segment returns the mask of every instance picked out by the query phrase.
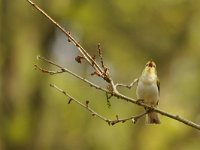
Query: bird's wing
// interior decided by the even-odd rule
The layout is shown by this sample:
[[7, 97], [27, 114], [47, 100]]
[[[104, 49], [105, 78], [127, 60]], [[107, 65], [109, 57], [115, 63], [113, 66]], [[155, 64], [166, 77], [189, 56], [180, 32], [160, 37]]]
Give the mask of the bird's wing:
[[157, 80], [157, 85], [159, 93], [160, 95], [160, 82], [158, 78]]

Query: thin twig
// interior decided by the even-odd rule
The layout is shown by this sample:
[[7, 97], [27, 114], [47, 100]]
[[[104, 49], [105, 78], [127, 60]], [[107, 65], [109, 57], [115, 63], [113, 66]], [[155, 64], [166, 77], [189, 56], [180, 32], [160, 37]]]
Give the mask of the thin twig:
[[100, 42], [98, 45], [98, 53], [99, 55], [102, 68], [106, 69], [104, 68], [106, 68], [104, 64], [102, 53], [101, 47], [100, 46]]
[[57, 71], [51, 70], [47, 70], [38, 66], [37, 64], [34, 65], [36, 70], [37, 69], [38, 69], [44, 73], [47, 73], [51, 75], [58, 74], [60, 74], [64, 72], [61, 70]]
[[133, 120], [132, 121], [135, 125], [137, 121], [145, 115], [149, 113], [148, 112], [147, 110], [146, 112], [142, 113], [141, 114], [132, 116], [127, 118], [121, 119], [120, 120], [117, 115], [117, 118], [118, 119], [111, 121], [110, 120], [111, 125], [113, 125], [119, 122], [122, 122], [123, 123], [129, 120]]
[[134, 85], [138, 82], [138, 78], [137, 78], [129, 85], [118, 83], [116, 83], [116, 87], [125, 87], [131, 89], [133, 85]]
[[49, 20], [59, 29], [68, 37], [68, 42], [69, 42], [73, 43], [74, 47], [75, 45], [79, 51], [87, 61], [97, 72], [97, 73], [102, 74], [103, 74], [104, 71], [102, 69], [93, 59], [85, 49], [81, 46], [79, 42], [78, 42], [72, 37], [70, 32], [65, 30], [62, 26], [61, 26], [53, 19], [43, 10], [33, 2], [30, 0], [26, 0], [35, 8], [43, 15]]
[[69, 70], [68, 69], [61, 66], [52, 61], [49, 60], [43, 57], [39, 56], [37, 56], [37, 59], [44, 61], [50, 64], [59, 68], [60, 69], [62, 70], [60, 71], [56, 71], [52, 72], [54, 71], [47, 71], [49, 70], [42, 71], [45, 69], [43, 69], [37, 65], [34, 66], [44, 73], [48, 73], [52, 75], [58, 73], [56, 72], [63, 73], [65, 72], [70, 74], [78, 79], [83, 81], [84, 82], [88, 84], [92, 87], [94, 87], [94, 88], [102, 91], [107, 92], [108, 90], [99, 86], [84, 78]]
[[96, 116], [101, 119], [107, 122], [109, 122], [107, 121], [109, 120], [104, 117], [100, 115], [88, 106], [88, 104], [85, 105], [73, 97], [65, 91], [53, 84], [51, 84], [49, 85], [59, 91], [65, 95], [70, 98], [70, 100], [75, 102], [89, 111], [90, 111], [93, 116]]
[[95, 111], [90, 107], [89, 106], [89, 102], [87, 99], [86, 104], [81, 103], [81, 102], [73, 97], [65, 91], [60, 88], [54, 84], [50, 84], [50, 86], [54, 88], [60, 92], [62, 93], [69, 98], [68, 104], [72, 103], [70, 102], [73, 101], [90, 112], [93, 115], [91, 116], [96, 116], [102, 120], [108, 123], [108, 125], [114, 125], [121, 122], [123, 123], [127, 121], [132, 120], [132, 121], [135, 120], [133, 123], [136, 123], [136, 121], [148, 113], [149, 112], [145, 112], [141, 114], [132, 116], [127, 118], [123, 118], [123, 119], [118, 118], [118, 114], [117, 117], [117, 118], [113, 120], [108, 119], [105, 117], [101, 115]]

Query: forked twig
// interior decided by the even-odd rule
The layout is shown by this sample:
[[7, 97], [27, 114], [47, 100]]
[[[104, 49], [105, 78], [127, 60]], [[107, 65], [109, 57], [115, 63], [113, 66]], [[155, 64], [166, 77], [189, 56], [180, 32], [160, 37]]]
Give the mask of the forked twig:
[[116, 83], [116, 87], [125, 87], [131, 89], [133, 85], [134, 85], [138, 82], [138, 78], [136, 78], [130, 85], [120, 84], [121, 83]]
[[33, 2], [30, 0], [26, 0], [34, 7], [43, 15], [49, 20], [59, 29], [68, 37], [68, 42], [71, 42], [79, 51], [90, 65], [95, 69], [96, 73], [100, 75], [103, 79], [110, 83], [111, 81], [109, 80], [109, 76], [104, 76], [109, 73], [105, 73], [105, 72], [96, 62], [85, 49], [81, 46], [79, 42], [78, 42], [74, 39], [69, 31], [67, 31], [61, 26], [53, 19], [43, 10]]
[[81, 80], [86, 83], [90, 85], [90, 86], [105, 92], [109, 91], [108, 90], [97, 85], [84, 78], [69, 70], [68, 69], [61, 66], [52, 61], [40, 56], [37, 56], [37, 59], [44, 61], [50, 64], [59, 68], [61, 70], [57, 71], [49, 71], [40, 67], [39, 66], [35, 64], [34, 67], [35, 65], [35, 69], [38, 69], [44, 73], [47, 73], [51, 75], [63, 73], [68, 73], [80, 80]]
[[73, 101], [90, 112], [93, 115], [91, 116], [95, 116], [104, 121], [108, 123], [108, 125], [114, 125], [121, 122], [123, 123], [127, 121], [132, 120], [133, 123], [136, 123], [138, 120], [139, 119], [148, 113], [149, 112], [145, 112], [141, 114], [133, 116], [127, 118], [123, 118], [123, 119], [118, 118], [118, 114], [116, 118], [117, 119], [112, 120], [108, 119], [105, 117], [101, 115], [92, 109], [89, 105], [89, 101], [87, 100], [85, 104], [82, 103], [78, 100], [73, 97], [65, 91], [60, 88], [54, 84], [50, 84], [50, 86], [54, 88], [60, 92], [62, 93], [69, 98], [68, 104], [69, 104]]

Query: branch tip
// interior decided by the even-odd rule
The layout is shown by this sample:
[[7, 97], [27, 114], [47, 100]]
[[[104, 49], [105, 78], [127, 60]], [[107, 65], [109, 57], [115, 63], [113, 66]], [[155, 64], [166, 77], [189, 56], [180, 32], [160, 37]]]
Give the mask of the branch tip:
[[133, 124], [136, 124], [136, 119], [132, 118], [131, 120]]
[[71, 42], [71, 40], [72, 39], [68, 38], [68, 42]]
[[71, 97], [68, 102], [69, 105], [73, 99]]
[[34, 68], [36, 71], [38, 67], [37, 64], [34, 64]]
[[82, 59], [84, 59], [84, 57], [82, 56], [77, 55], [79, 56], [75, 57], [76, 62], [81, 63], [82, 63]]
[[116, 119], [119, 120], [118, 114], [117, 116], [116, 114]]
[[87, 99], [86, 101], [86, 107], [90, 106], [89, 105], [89, 101]]
[[36, 55], [36, 59], [39, 60], [40, 58], [39, 54], [37, 57]]
[[79, 48], [80, 46], [80, 42], [78, 42], [74, 45]]
[[[93, 54], [92, 58], [95, 62], [96, 56], [97, 55], [94, 55]], [[94, 62], [93, 63], [94, 65]]]
[[62, 90], [63, 94], [66, 95], [67, 95], [65, 91]]
[[92, 113], [92, 116], [96, 116], [96, 114], [94, 113]]

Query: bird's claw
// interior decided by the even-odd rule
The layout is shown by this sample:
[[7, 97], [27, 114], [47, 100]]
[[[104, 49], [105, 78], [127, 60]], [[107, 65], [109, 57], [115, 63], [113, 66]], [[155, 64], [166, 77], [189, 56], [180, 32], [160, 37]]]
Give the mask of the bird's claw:
[[139, 104], [144, 103], [144, 99], [136, 99], [138, 100], [135, 102]]

